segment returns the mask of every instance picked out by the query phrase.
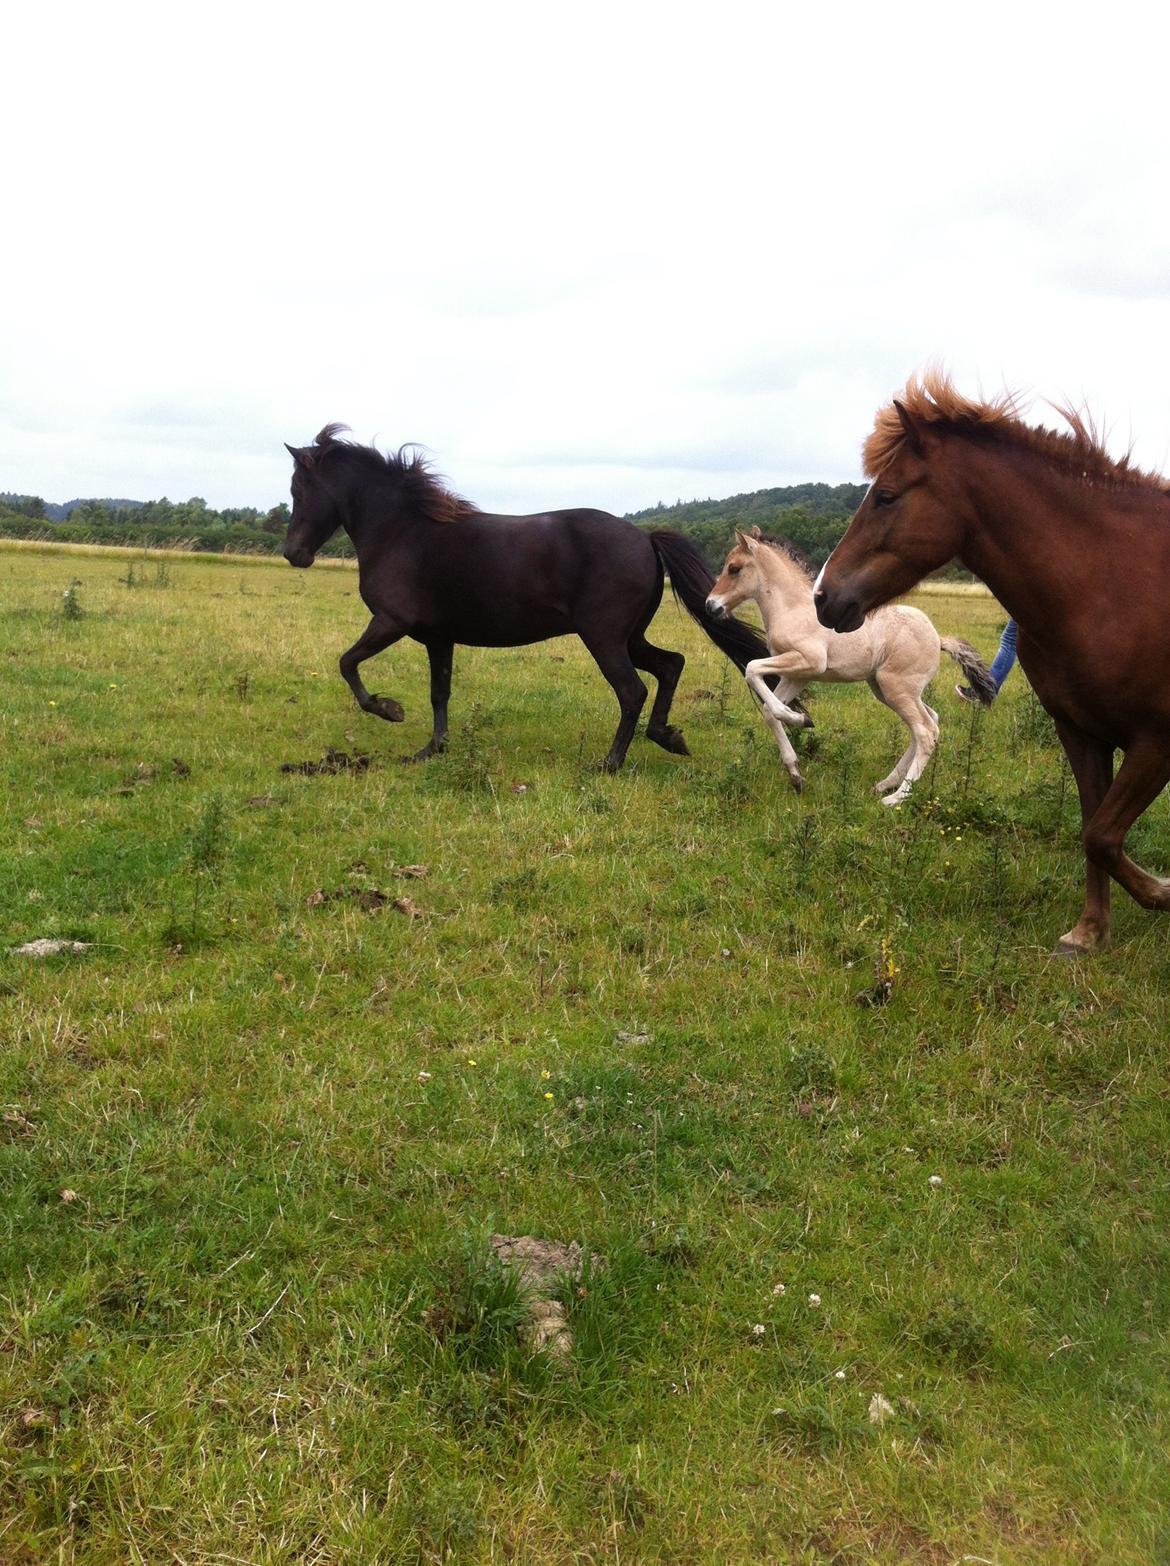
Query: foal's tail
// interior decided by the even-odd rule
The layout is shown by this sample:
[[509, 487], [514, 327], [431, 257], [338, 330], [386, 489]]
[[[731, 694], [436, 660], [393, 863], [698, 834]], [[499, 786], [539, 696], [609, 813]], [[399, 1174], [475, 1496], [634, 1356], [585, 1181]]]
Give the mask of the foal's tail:
[[726, 654], [742, 673], [750, 660], [769, 656], [769, 648], [762, 635], [747, 624], [731, 617], [717, 618], [706, 609], [706, 601], [715, 579], [698, 550], [681, 535], [670, 530], [655, 530], [648, 535], [656, 553], [668, 572], [675, 596], [716, 645]]
[[954, 637], [941, 637], [940, 647], [961, 667], [973, 693], [982, 705], [990, 706], [994, 700], [998, 689], [989, 669], [974, 648], [963, 639]]

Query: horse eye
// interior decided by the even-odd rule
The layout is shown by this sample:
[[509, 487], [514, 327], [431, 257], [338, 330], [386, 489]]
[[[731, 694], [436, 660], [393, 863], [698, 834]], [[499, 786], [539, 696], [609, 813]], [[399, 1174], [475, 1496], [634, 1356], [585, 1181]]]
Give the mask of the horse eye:
[[875, 492], [874, 499], [875, 506], [879, 507], [892, 505], [898, 498], [896, 494], [888, 490], [879, 490]]
[[728, 566], [728, 574], [731, 576], [737, 576], [740, 572], [742, 568], [738, 565]]

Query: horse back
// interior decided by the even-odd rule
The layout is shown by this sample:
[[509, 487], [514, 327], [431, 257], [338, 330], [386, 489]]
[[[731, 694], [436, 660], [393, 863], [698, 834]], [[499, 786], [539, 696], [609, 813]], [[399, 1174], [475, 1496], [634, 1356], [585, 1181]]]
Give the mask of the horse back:
[[383, 612], [402, 624], [409, 635], [482, 646], [515, 646], [575, 632], [605, 604], [614, 616], [637, 618], [662, 575], [649, 537], [629, 522], [601, 510], [575, 509], [516, 515], [474, 512], [452, 521], [426, 523], [385, 539], [383, 548], [359, 557], [362, 596], [373, 613]]

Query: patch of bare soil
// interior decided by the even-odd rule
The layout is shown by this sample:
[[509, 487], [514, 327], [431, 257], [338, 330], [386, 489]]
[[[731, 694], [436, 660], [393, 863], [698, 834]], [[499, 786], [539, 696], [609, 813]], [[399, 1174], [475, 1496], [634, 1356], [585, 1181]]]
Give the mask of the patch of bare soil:
[[280, 770], [284, 773], [290, 773], [308, 776], [330, 776], [346, 771], [360, 772], [367, 770], [372, 763], [369, 755], [356, 751], [351, 754], [328, 747], [320, 761], [287, 762], [282, 764]]
[[[573, 1345], [564, 1305], [552, 1296], [560, 1280], [566, 1278], [579, 1283], [585, 1268], [586, 1257], [583, 1248], [576, 1242], [564, 1245], [530, 1236], [492, 1235], [489, 1246], [501, 1263], [517, 1271], [529, 1299], [529, 1320], [521, 1335], [530, 1348], [546, 1351], [559, 1359], [567, 1356]], [[604, 1265], [603, 1259], [591, 1252], [588, 1263], [593, 1270], [600, 1270]]]
[[79, 954], [89, 950], [93, 943], [54, 938], [42, 938], [21, 945], [9, 948], [8, 955], [22, 955], [40, 958], [63, 954]]
[[396, 896], [376, 888], [358, 888], [354, 887], [327, 891], [318, 888], [306, 898], [306, 906], [312, 908], [339, 901], [351, 902], [369, 913], [376, 913], [389, 906], [411, 919], [422, 917], [423, 909], [408, 896]]

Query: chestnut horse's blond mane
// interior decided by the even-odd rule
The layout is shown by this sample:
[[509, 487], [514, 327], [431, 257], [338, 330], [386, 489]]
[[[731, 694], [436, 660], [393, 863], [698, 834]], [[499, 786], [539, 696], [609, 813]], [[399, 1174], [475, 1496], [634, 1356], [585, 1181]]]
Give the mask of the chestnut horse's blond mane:
[[[976, 401], [960, 395], [945, 372], [931, 367], [911, 379], [896, 400], [914, 420], [941, 431], [984, 441], [997, 441], [1031, 452], [1087, 482], [1111, 486], [1142, 486], [1170, 496], [1170, 482], [1160, 475], [1143, 471], [1131, 465], [1128, 457], [1111, 458], [1091, 417], [1066, 404], [1053, 405], [1071, 428], [1066, 432], [1031, 426], [1022, 422], [1018, 397], [1006, 391], [990, 401]], [[874, 429], [863, 445], [863, 470], [868, 477], [876, 478], [900, 451], [907, 435], [893, 400], [877, 413]]]

